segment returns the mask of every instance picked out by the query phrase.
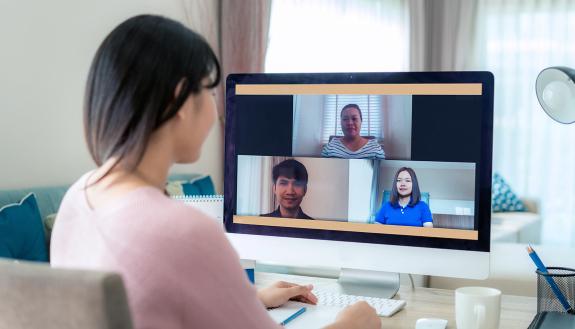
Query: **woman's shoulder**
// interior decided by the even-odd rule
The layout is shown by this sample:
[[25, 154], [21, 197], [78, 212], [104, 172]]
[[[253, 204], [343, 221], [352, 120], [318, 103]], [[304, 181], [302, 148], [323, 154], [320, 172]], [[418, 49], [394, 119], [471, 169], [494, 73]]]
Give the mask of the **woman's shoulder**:
[[334, 136], [326, 145], [334, 146], [337, 145], [343, 145], [342, 141], [340, 136]]
[[429, 206], [425, 201], [421, 200], [419, 200], [415, 205], [415, 207], [429, 208]]
[[167, 196], [160, 192], [148, 194], [153, 202], [151, 204], [154, 209], [152, 210], [159, 212], [172, 221], [176, 221], [181, 224], [186, 224], [192, 226], [212, 226], [211, 224], [215, 223], [215, 219], [213, 219], [200, 210], [181, 201]]
[[367, 139], [367, 143], [365, 144], [364, 148], [369, 148], [375, 150], [381, 150], [382, 148], [380, 144], [377, 140], [376, 138], [370, 138], [372, 139]]
[[333, 137], [328, 143], [323, 146], [322, 153], [323, 156], [337, 156], [342, 154], [342, 152], [345, 148], [339, 137]]
[[373, 139], [369, 139], [362, 149], [363, 151], [371, 157], [382, 159], [385, 159], [385, 153], [381, 145], [377, 140], [376, 138], [371, 138]]

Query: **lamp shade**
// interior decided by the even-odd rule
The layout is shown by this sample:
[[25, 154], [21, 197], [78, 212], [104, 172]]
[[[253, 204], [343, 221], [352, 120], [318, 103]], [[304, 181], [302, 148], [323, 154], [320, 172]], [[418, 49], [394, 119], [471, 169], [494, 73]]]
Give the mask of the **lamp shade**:
[[536, 80], [536, 92], [539, 103], [547, 114], [553, 119], [560, 123], [569, 124], [575, 122], [575, 70], [567, 67], [549, 67], [540, 72]]

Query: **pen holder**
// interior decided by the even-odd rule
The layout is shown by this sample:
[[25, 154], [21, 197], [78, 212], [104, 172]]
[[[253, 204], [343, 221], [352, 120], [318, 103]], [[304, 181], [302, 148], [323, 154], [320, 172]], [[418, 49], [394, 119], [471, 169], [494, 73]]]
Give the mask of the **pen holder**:
[[561, 312], [566, 312], [563, 306], [548, 282], [548, 278], [551, 278], [555, 283], [560, 291], [565, 297], [567, 301], [572, 308], [575, 306], [575, 269], [560, 267], [547, 267], [548, 272], [544, 273], [538, 270], [536, 271], [537, 275], [537, 312], [538, 314], [544, 311]]

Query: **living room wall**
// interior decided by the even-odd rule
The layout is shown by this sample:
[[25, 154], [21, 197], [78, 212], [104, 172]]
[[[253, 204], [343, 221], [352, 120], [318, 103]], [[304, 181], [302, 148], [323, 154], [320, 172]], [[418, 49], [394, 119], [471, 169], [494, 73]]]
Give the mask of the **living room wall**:
[[[69, 184], [94, 166], [85, 146], [82, 125], [82, 107], [85, 82], [92, 58], [99, 44], [111, 29], [125, 19], [136, 14], [149, 13], [160, 14], [184, 22], [185, 13], [182, 1], [170, 0], [86, 0], [82, 1], [64, 0], [48, 1], [4, 1], [0, 3], [0, 39], [2, 43], [0, 54], [0, 189]], [[192, 165], [175, 166], [174, 172], [197, 172], [211, 175], [218, 192], [222, 193], [223, 179], [223, 152], [221, 128], [216, 124], [204, 146], [201, 160]]]

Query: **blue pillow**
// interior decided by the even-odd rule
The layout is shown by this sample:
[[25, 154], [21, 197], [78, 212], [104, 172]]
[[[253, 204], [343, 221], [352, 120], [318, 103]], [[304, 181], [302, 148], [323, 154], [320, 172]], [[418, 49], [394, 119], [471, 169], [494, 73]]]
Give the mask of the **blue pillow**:
[[10, 204], [0, 208], [0, 257], [12, 258], [23, 260], [48, 262], [48, 254], [42, 220], [34, 193], [30, 193], [17, 204]]
[[492, 188], [492, 212], [510, 212], [519, 211], [519, 212], [527, 210], [523, 203], [511, 189], [509, 185], [505, 181], [499, 174], [495, 173], [493, 177]]
[[215, 191], [213, 183], [210, 176], [205, 176], [192, 180], [191, 180], [182, 184], [184, 195], [214, 195]]

